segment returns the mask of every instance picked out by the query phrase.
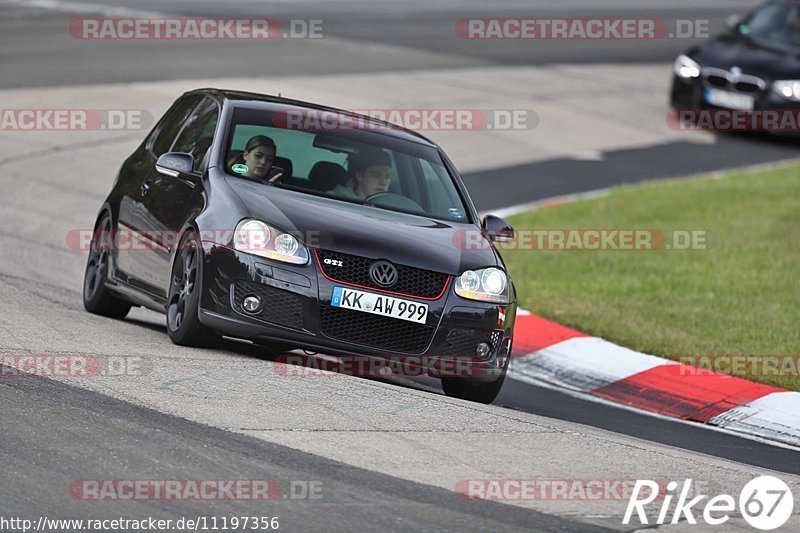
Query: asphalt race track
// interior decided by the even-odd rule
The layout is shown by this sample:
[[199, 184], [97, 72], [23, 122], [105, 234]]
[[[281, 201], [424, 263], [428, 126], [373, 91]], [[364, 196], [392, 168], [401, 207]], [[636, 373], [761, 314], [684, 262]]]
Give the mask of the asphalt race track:
[[[532, 510], [504, 506], [493, 502], [460, 500], [447, 490], [402, 480], [246, 436], [236, 435], [54, 381], [22, 379], [3, 384], [3, 427], [18, 427], [22, 419], [27, 422], [20, 432], [4, 431], [0, 441], [5, 479], [1, 491], [3, 516], [57, 515], [96, 518], [112, 515], [158, 515], [165, 510], [159, 502], [127, 502], [86, 510], [64, 496], [63, 486], [69, 486], [77, 472], [101, 472], [116, 479], [138, 478], [146, 465], [150, 474], [170, 479], [183, 476], [211, 479], [229, 477], [231, 472], [242, 472], [255, 479], [310, 480], [324, 484], [324, 501], [286, 501], [269, 509], [280, 514], [282, 527], [291, 530], [354, 530], [382, 528], [415, 531], [433, 528], [452, 532], [471, 528], [526, 531], [534, 523], [547, 530], [571, 531], [580, 524]], [[231, 515], [262, 516], [265, 504], [249, 502], [223, 505], [203, 502], [175, 506], [169, 511], [186, 516]], [[52, 434], [60, 434], [59, 443], [70, 440], [80, 446], [53, 446]], [[153, 433], [161, 436], [153, 442]]]
[[[85, 354], [103, 361], [136, 361], [139, 371], [88, 378], [37, 379], [0, 375], [0, 517], [103, 518], [116, 517], [279, 516], [284, 530], [577, 531], [636, 529], [621, 522], [627, 500], [590, 501], [556, 500], [498, 502], [461, 499], [454, 491], [461, 481], [475, 479], [699, 480], [710, 494], [735, 493], [752, 477], [773, 472], [796, 489], [800, 484], [798, 451], [574, 398], [552, 390], [509, 380], [494, 405], [481, 406], [444, 397], [436, 380], [397, 378], [379, 380], [306, 374], [262, 358], [255, 346], [228, 338], [215, 350], [194, 350], [173, 345], [166, 336], [163, 316], [137, 308], [122, 322], [86, 314], [79, 299], [86, 252], [68, 249], [64, 237], [69, 230], [90, 227], [120, 163], [142, 139], [144, 132], [0, 132], [0, 179], [4, 192], [0, 218], [0, 354]], [[84, 1], [0, 1], [1, 107], [53, 107], [142, 108], [156, 118], [181, 91], [199, 84], [274, 88], [341, 107], [454, 106], [535, 110], [541, 123], [528, 132], [430, 132], [459, 166], [481, 211], [626, 183], [796, 158], [796, 142], [755, 137], [670, 132], [664, 123], [670, 63], [692, 40], [585, 43], [468, 42], [453, 37], [454, 21], [471, 16], [650, 17], [719, 21], [758, 2], [710, 0], [537, 2], [424, 1], [338, 2]], [[65, 30], [72, 19], [83, 16], [142, 16], [146, 13], [191, 16], [324, 19], [325, 39], [277, 40], [267, 48], [247, 42], [199, 42], [89, 43], [72, 39]], [[267, 479], [279, 481], [285, 492], [275, 501], [85, 501], [69, 491], [74, 481], [87, 479]], [[321, 498], [292, 497], [290, 487], [321, 486]], [[733, 517], [728, 530], [749, 530], [741, 517]], [[695, 530], [682, 522], [673, 530]]]
[[[403, 2], [359, 0], [278, 2], [254, 0], [221, 3], [211, 0], [188, 1], [180, 0], [102, 0], [90, 2], [23, 0], [2, 0], [6, 12], [24, 19], [4, 30], [3, 63], [14, 71], [15, 76], [3, 76], [0, 87], [21, 87], [110, 82], [195, 78], [211, 73], [216, 77], [241, 76], [243, 58], [247, 58], [246, 70], [255, 75], [279, 75], [390, 71], [492, 64], [509, 65], [622, 62], [670, 62], [696, 39], [680, 39], [641, 41], [574, 42], [538, 41], [533, 44], [524, 41], [476, 42], [455, 37], [455, 21], [470, 17], [597, 17], [660, 18], [674, 24], [675, 20], [709, 19], [712, 33], [723, 27], [725, 18], [733, 13], [742, 13], [759, 3], [753, 0], [672, 0], [668, 2], [625, 0], [579, 0], [574, 2], [510, 0], [487, 3], [481, 0], [407, 1]], [[353, 54], [344, 54], [338, 43], [321, 47], [299, 41], [276, 42], [266, 52], [261, 44], [239, 43], [199, 43], [203, 54], [203, 64], [197, 64], [198, 43], [128, 43], [94, 49], [55, 34], [62, 21], [94, 13], [102, 15], [157, 14], [197, 17], [269, 17], [279, 19], [323, 19], [325, 39], [357, 42], [365, 52], [355, 62]], [[131, 61], [144, 52], [152, 58], [149, 62]]]

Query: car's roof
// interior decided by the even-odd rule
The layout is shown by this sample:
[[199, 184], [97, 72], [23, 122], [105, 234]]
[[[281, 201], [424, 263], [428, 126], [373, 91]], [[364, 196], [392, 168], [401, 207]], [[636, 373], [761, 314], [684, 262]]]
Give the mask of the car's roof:
[[318, 111], [335, 113], [354, 118], [379, 126], [375, 131], [387, 135], [420, 143], [421, 142], [436, 147], [435, 143], [419, 133], [388, 122], [349, 111], [313, 103], [278, 96], [235, 90], [212, 88], [205, 88], [189, 91], [193, 93], [202, 93], [217, 97], [221, 100], [231, 101], [235, 106], [237, 102], [262, 102], [269, 105], [274, 110], [275, 106], [298, 107]]

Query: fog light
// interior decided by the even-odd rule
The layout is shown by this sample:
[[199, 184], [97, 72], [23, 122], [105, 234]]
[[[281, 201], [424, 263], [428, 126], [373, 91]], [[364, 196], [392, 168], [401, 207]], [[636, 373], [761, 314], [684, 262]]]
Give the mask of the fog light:
[[242, 305], [246, 312], [256, 314], [260, 309], [261, 305], [261, 301], [259, 297], [250, 295], [244, 298]]
[[484, 342], [478, 344], [476, 351], [477, 357], [483, 360], [488, 359], [491, 352], [491, 344]]

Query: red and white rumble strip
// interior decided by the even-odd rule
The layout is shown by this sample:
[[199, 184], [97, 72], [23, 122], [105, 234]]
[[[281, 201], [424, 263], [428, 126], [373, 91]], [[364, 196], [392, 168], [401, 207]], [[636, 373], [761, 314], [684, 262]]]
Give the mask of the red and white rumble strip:
[[684, 364], [637, 352], [560, 325], [520, 310], [516, 319], [513, 360], [509, 376], [516, 379], [543, 382], [589, 396], [669, 417], [712, 425], [731, 431], [800, 447], [800, 393], [786, 390], [707, 370], [698, 371]]

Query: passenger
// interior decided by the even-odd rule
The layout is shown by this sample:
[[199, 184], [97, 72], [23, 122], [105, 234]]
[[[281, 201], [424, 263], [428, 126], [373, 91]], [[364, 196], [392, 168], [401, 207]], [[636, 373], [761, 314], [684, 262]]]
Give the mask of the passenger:
[[388, 192], [391, 178], [391, 160], [388, 154], [382, 150], [372, 149], [352, 156], [349, 160], [349, 170], [353, 177], [348, 183], [338, 185], [329, 192], [338, 196], [362, 200], [376, 194]]
[[269, 137], [262, 135], [257, 135], [248, 140], [242, 153], [232, 158], [228, 163], [228, 167], [230, 168], [237, 164], [246, 166], [247, 170], [242, 173], [235, 173], [243, 177], [259, 181], [265, 179], [272, 168], [276, 154], [276, 146], [273, 140]]

